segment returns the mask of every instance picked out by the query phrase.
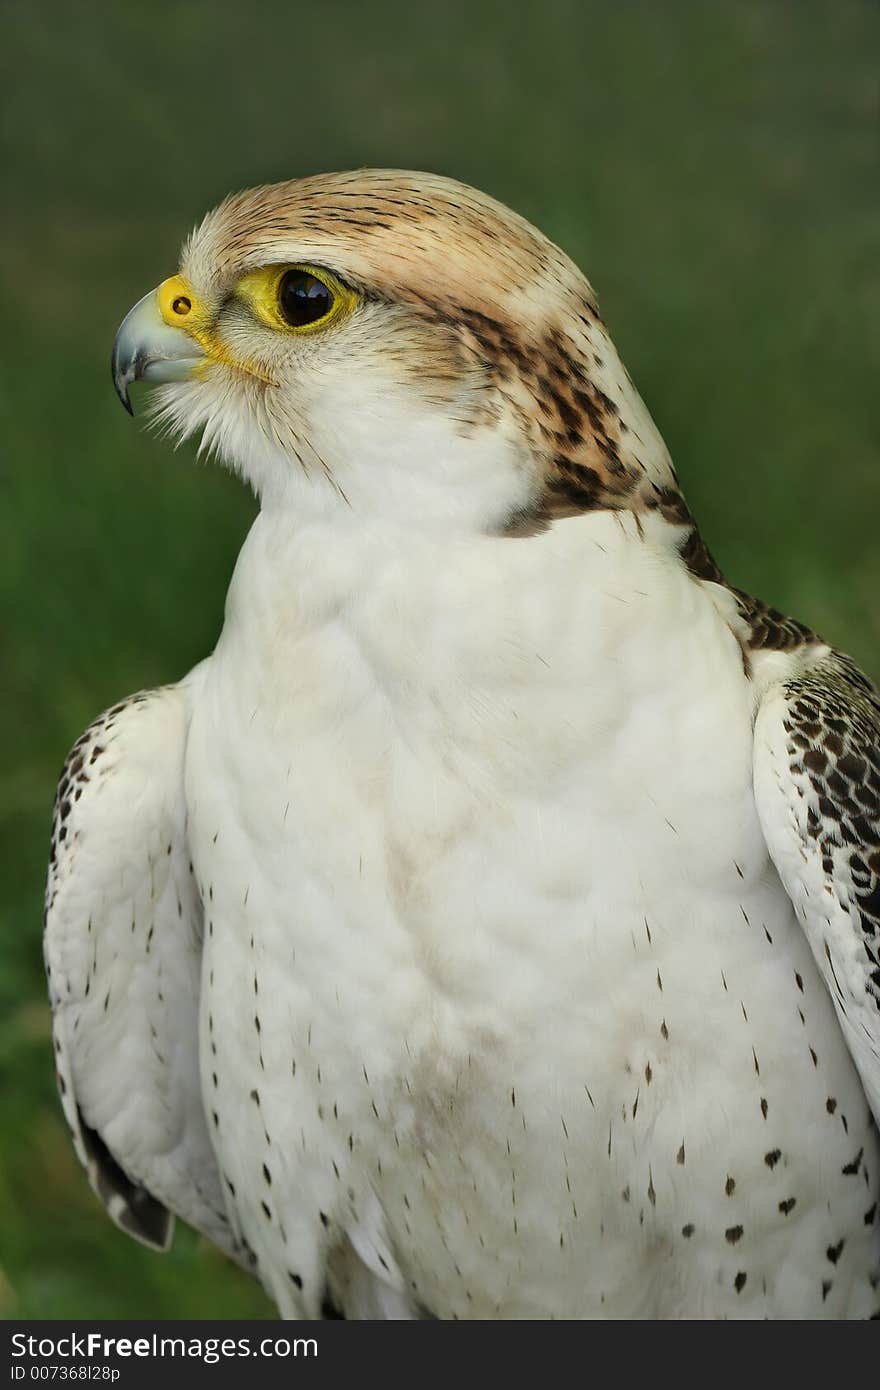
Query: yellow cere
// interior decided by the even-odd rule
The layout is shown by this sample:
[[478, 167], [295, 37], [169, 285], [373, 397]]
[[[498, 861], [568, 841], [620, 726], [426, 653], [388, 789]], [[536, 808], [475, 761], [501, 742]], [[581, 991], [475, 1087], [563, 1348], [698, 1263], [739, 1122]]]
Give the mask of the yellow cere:
[[[268, 326], [290, 334], [302, 335], [321, 331], [330, 324], [351, 313], [357, 304], [357, 295], [324, 268], [303, 263], [264, 266], [246, 274], [236, 285], [236, 296], [249, 304], [259, 319]], [[291, 271], [300, 271], [320, 281], [330, 290], [333, 297], [332, 307], [327, 314], [311, 323], [297, 326], [291, 325], [282, 315], [279, 308], [279, 290], [282, 279]]]
[[174, 275], [161, 283], [156, 291], [160, 313], [165, 323], [172, 327], [184, 328], [195, 336], [194, 330], [205, 326], [204, 317], [187, 281], [181, 275]]
[[[213, 316], [200, 302], [186, 279], [178, 274], [168, 278], [157, 287], [156, 296], [160, 314], [166, 325], [184, 331], [200, 345], [209, 360], [239, 366], [248, 371], [253, 370], [246, 364], [238, 363], [213, 332]], [[199, 375], [199, 366], [194, 372]]]
[[241, 360], [234, 355], [214, 331], [214, 315], [203, 306], [184, 277], [178, 274], [168, 278], [157, 287], [156, 294], [159, 311], [164, 322], [169, 326], [183, 330], [199, 344], [206, 355], [206, 363], [195, 366], [193, 375], [198, 375], [209, 362], [220, 362], [243, 371], [269, 384], [274, 384], [265, 371], [255, 363]]

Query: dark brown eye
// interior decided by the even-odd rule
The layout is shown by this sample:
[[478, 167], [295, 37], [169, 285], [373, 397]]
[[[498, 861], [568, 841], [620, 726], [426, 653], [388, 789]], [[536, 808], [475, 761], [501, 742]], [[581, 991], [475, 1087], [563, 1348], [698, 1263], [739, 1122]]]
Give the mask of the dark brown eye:
[[278, 303], [281, 314], [287, 323], [294, 327], [304, 327], [317, 322], [329, 314], [334, 306], [334, 295], [325, 283], [307, 271], [294, 269], [285, 273], [280, 282], [278, 293]]

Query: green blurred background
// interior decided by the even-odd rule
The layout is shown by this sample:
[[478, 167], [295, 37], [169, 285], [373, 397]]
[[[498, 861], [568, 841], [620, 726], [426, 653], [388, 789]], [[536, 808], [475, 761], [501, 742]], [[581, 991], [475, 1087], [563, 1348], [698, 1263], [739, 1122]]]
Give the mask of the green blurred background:
[[41, 902], [53, 784], [68, 746], [97, 711], [134, 689], [176, 679], [214, 644], [226, 584], [254, 504], [234, 480], [141, 432], [115, 402], [107, 364], [116, 324], [134, 300], [175, 268], [178, 243], [195, 220], [227, 191], [252, 183], [365, 163], [437, 170], [479, 185], [536, 221], [587, 270], [629, 368], [665, 434], [691, 503], [719, 560], [733, 579], [813, 624], [880, 676], [880, 392], [880, 10], [872, 0], [817, 3], [615, 3], [347, 2], [35, 3], [3, 6], [0, 75], [4, 169], [0, 497], [4, 756], [0, 792], [3, 876], [0, 970], [0, 1316], [267, 1316], [271, 1310], [255, 1285], [183, 1230], [170, 1256], [153, 1256], [117, 1233], [99, 1209], [74, 1158], [54, 1092], [40, 945]]

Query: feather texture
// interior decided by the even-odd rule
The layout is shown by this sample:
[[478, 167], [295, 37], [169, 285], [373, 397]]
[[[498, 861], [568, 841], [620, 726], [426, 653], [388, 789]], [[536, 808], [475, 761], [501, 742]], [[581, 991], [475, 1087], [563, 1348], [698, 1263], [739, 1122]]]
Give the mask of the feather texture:
[[793, 903], [834, 1004], [846, 1040], [860, 1074], [875, 1117], [880, 1123], [880, 694], [851, 660], [824, 647], [792, 659], [790, 675], [773, 686], [761, 702], [755, 729], [755, 778], [757, 807], [773, 859]]
[[193, 879], [186, 842], [182, 774], [187, 709], [184, 687], [140, 693], [102, 715], [79, 739], [65, 763], [56, 798], [44, 942], [52, 1008], [56, 1064], [65, 1115], [92, 1186], [116, 1223], [149, 1246], [167, 1248], [176, 1213], [232, 1254], [238, 1250], [227, 1216], [202, 1108], [197, 1039], [203, 909]]

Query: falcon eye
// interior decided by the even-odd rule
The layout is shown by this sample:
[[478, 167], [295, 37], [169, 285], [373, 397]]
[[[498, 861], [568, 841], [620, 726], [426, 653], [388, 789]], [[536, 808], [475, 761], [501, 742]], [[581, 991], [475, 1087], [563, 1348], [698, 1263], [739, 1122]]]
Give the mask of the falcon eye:
[[234, 288], [234, 297], [247, 306], [261, 323], [272, 330], [303, 335], [313, 332], [322, 333], [329, 324], [337, 322], [353, 312], [358, 304], [358, 294], [327, 268], [301, 262], [297, 264], [272, 264], [256, 268], [243, 275]]
[[278, 289], [278, 304], [281, 315], [290, 326], [300, 328], [315, 324], [329, 315], [334, 308], [335, 298], [330, 288], [314, 274], [302, 269], [293, 269], [283, 274]]

